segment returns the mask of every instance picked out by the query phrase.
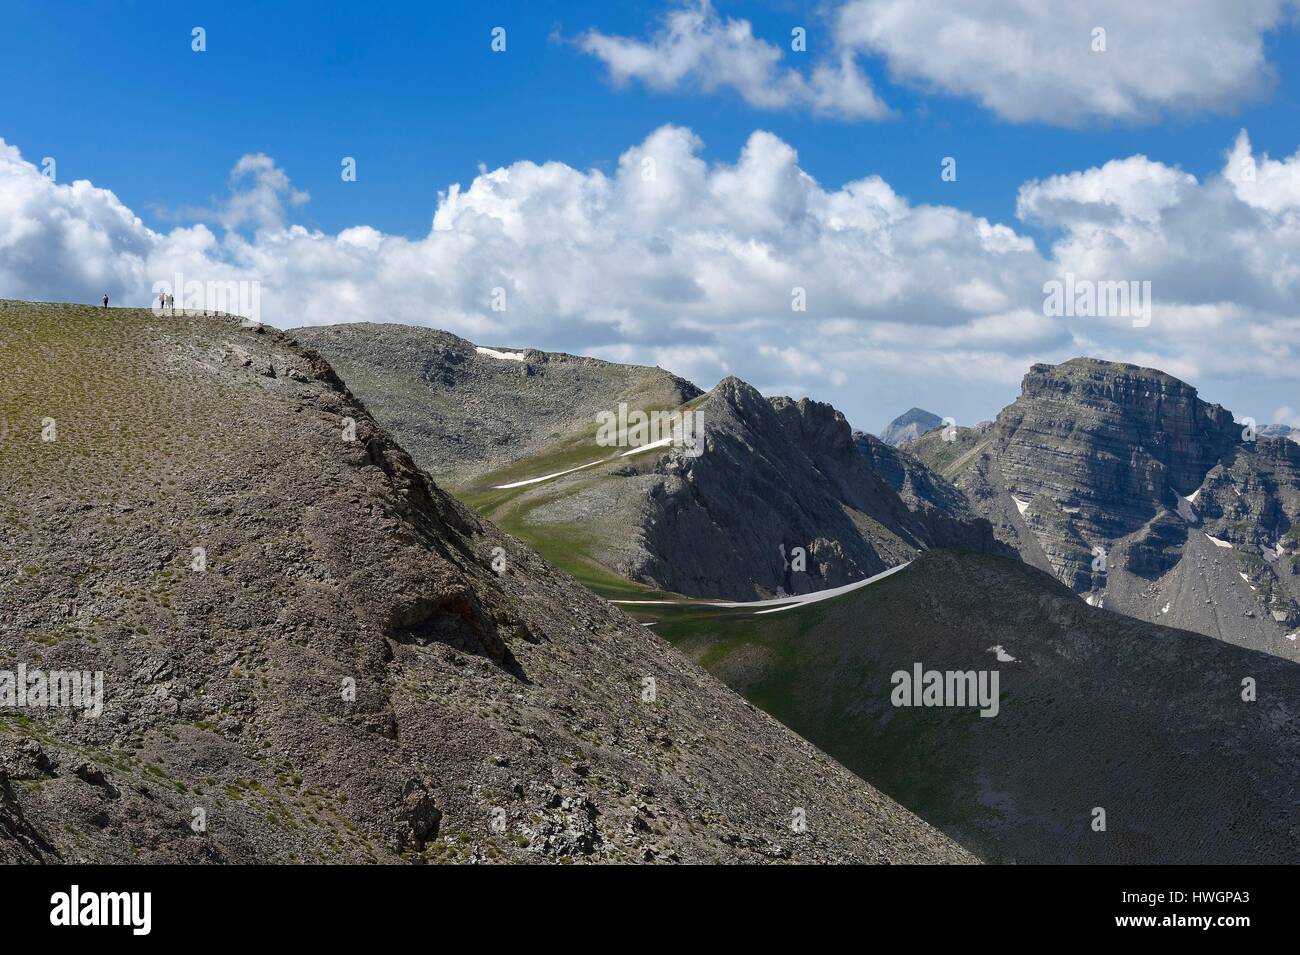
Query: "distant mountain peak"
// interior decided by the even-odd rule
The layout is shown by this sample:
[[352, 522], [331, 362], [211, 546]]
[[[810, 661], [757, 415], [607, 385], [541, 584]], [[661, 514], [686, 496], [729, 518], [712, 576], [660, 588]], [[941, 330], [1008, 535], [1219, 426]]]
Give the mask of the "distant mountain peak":
[[1300, 428], [1278, 423], [1279, 424], [1272, 424], [1262, 427], [1258, 430], [1258, 434], [1262, 436], [1280, 438], [1287, 438], [1300, 444]]
[[967, 494], [968, 500], [1029, 563], [1051, 572], [1075, 591], [1111, 609], [1290, 657], [1296, 653], [1278, 631], [1300, 623], [1300, 567], [1287, 542], [1300, 539], [1300, 455], [1287, 430], [1266, 426], [1252, 436], [1229, 410], [1201, 399], [1194, 386], [1160, 370], [1090, 358], [1077, 358], [1057, 364], [1034, 364], [1025, 375], [1021, 395], [1001, 412], [986, 434], [959, 433], [951, 444], [932, 432], [907, 449]]
[[896, 446], [914, 439], [943, 424], [943, 418], [919, 407], [913, 407], [893, 420], [881, 433], [880, 439], [889, 445]]

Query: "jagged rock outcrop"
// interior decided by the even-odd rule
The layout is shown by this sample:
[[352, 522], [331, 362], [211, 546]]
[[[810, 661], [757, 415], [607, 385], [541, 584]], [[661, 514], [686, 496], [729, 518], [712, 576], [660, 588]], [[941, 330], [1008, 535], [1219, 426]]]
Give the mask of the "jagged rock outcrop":
[[897, 493], [915, 517], [921, 540], [927, 549], [954, 548], [1016, 557], [1016, 551], [996, 538], [988, 521], [978, 515], [962, 492], [904, 449], [896, 448], [868, 434], [856, 432], [853, 438], [860, 453], [867, 459], [869, 468]]
[[[647, 558], [631, 575], [666, 589], [692, 595], [746, 599], [779, 592], [804, 593], [841, 585], [906, 561], [928, 547], [956, 547], [1003, 552], [987, 523], [974, 515], [940, 515], [931, 507], [910, 507], [873, 467], [842, 414], [826, 403], [780, 397], [766, 399], [746, 383], [729, 377], [718, 384], [699, 409], [705, 423], [706, 450], [696, 458], [672, 454], [662, 459], [654, 474], [658, 481], [643, 510]], [[799, 571], [791, 556], [798, 547], [808, 555], [807, 570]]]

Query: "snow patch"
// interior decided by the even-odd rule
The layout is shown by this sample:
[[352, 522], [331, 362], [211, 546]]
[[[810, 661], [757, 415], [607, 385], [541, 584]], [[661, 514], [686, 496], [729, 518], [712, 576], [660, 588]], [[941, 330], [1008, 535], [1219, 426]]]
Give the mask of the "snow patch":
[[536, 484], [612, 461], [622, 457], [626, 457], [669, 445], [675, 440], [671, 436], [664, 439], [638, 446], [614, 456], [600, 459], [572, 468], [530, 479], [494, 486], [493, 489], [511, 489]]
[[1219, 548], [1233, 549], [1233, 544], [1224, 540], [1215, 537], [1207, 533], [1205, 536]]
[[1183, 500], [1185, 500], [1192, 504], [1196, 503], [1197, 498], [1201, 492], [1201, 488], [1199, 488]]
[[602, 459], [572, 468], [535, 478], [494, 486], [493, 489], [511, 489], [539, 483], [601, 464], [610, 459]]
[[903, 570], [910, 565], [910, 561], [890, 568], [869, 578], [837, 587], [805, 594], [763, 599], [755, 601], [669, 600], [614, 600], [610, 602], [620, 605], [661, 605], [748, 609], [753, 609], [755, 614], [766, 614], [784, 611], [833, 598], [868, 586]]
[[526, 360], [526, 353], [518, 352], [505, 352], [496, 350], [482, 346], [476, 346], [476, 352], [481, 355], [503, 360], [517, 361], [522, 362]]
[[1171, 608], [1171, 602], [1167, 602], [1161, 610], [1160, 613], [1163, 614], [1167, 614]]
[[1017, 662], [1017, 658], [1008, 653], [1002, 645], [996, 645], [987, 648], [988, 652], [994, 653], [998, 662]]
[[1031, 504], [1031, 501], [1027, 500], [1023, 500], [1013, 495], [1011, 495], [1014, 502], [1020, 514], [1023, 515]]
[[635, 447], [618, 455], [621, 457], [631, 456], [652, 449], [666, 446], [672, 443], [674, 439], [673, 435], [660, 440]]

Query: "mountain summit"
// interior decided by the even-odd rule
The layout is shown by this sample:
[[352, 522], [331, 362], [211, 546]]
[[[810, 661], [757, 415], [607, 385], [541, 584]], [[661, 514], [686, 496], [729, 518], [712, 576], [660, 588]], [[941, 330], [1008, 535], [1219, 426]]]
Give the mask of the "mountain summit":
[[882, 432], [879, 437], [887, 444], [897, 446], [913, 440], [943, 424], [942, 418], [928, 411], [915, 407], [894, 419]]
[[1048, 571], [1091, 602], [1152, 621], [1181, 627], [1297, 659], [1300, 647], [1287, 637], [1300, 623], [1300, 444], [1244, 428], [1226, 408], [1203, 401], [1194, 387], [1158, 370], [1080, 357], [1057, 365], [1035, 364], [1024, 378], [1021, 395], [988, 426], [959, 429], [951, 442], [932, 432], [908, 448], [964, 491], [974, 506], [1027, 561]]

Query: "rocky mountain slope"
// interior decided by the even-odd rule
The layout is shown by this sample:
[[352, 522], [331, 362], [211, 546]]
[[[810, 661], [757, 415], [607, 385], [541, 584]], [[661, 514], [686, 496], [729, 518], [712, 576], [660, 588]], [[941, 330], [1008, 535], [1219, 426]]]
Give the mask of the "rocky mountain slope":
[[943, 419], [932, 413], [915, 407], [896, 418], [882, 431], [878, 439], [889, 445], [896, 446], [917, 438], [943, 424]]
[[375, 422], [321, 357], [284, 334], [226, 319], [156, 318], [147, 311], [3, 302], [0, 309], [0, 674], [70, 672], [103, 672], [102, 713], [60, 706], [0, 705], [0, 860], [55, 862], [847, 861], [946, 862], [970, 859], [950, 841], [713, 679], [651, 633], [443, 493]]
[[[729, 378], [719, 383], [697, 409], [705, 423], [705, 452], [696, 457], [668, 453], [642, 474], [626, 474], [624, 488], [610, 482], [583, 497], [622, 498], [641, 530], [644, 552], [625, 565], [627, 576], [682, 594], [743, 600], [778, 593], [802, 593], [843, 585], [901, 563], [927, 547], [959, 546], [982, 550], [997, 547], [987, 523], [971, 515], [963, 519], [910, 508], [861, 455], [845, 418], [829, 405], [808, 400], [766, 399], [739, 379]], [[804, 551], [807, 566], [799, 570], [796, 548]]]
[[[1051, 576], [1019, 562], [985, 555], [938, 551], [925, 553], [903, 571], [844, 596], [804, 608], [762, 615], [746, 610], [655, 608], [656, 629], [726, 682], [988, 861], [1031, 863], [1295, 863], [1300, 857], [1300, 814], [1294, 797], [1300, 782], [1300, 665], [1199, 634], [1163, 627], [1089, 606]], [[895, 672], [911, 675], [919, 664], [926, 672], [998, 671], [1000, 698], [996, 714], [985, 718], [976, 706], [894, 706]]]
[[444, 331], [391, 324], [357, 323], [292, 329], [293, 336], [324, 354], [348, 384], [441, 486], [456, 487], [578, 435], [588, 437], [599, 413], [625, 402], [633, 409], [673, 408], [701, 394], [697, 387], [660, 369], [614, 363], [533, 349], [509, 349], [481, 347]]
[[1202, 401], [1193, 387], [1159, 371], [1092, 359], [1076, 359], [1056, 366], [1035, 365], [1025, 377], [1021, 396], [989, 424], [948, 435], [933, 431], [905, 447], [966, 493], [971, 504], [1026, 561], [1048, 571], [1091, 602], [1147, 620], [1166, 623], [1299, 660], [1300, 591], [1300, 444], [1244, 429], [1225, 408]]
[[[916, 485], [949, 499], [950, 510], [907, 496], [872, 469], [873, 456], [860, 453], [865, 437], [856, 439], [842, 415], [826, 403], [764, 397], [739, 379], [727, 378], [704, 397], [692, 386], [661, 371], [523, 351], [540, 370], [534, 377], [498, 369], [512, 362], [468, 357], [456, 367], [487, 365], [491, 374], [423, 377], [411, 400], [394, 401], [387, 371], [393, 336], [409, 344], [410, 354], [397, 363], [394, 379], [405, 382], [409, 368], [424, 366], [421, 349], [430, 348], [441, 363], [442, 333], [391, 332], [381, 326], [341, 326], [301, 331], [347, 371], [362, 354], [367, 368], [353, 380], [363, 398], [427, 468], [436, 473], [454, 454], [421, 443], [420, 408], [453, 434], [476, 429], [470, 409], [495, 406], [502, 433], [526, 433], [534, 393], [556, 387], [542, 405], [580, 406], [570, 392], [582, 392], [583, 410], [552, 431], [550, 443], [499, 467], [459, 468], [461, 497], [604, 593], [620, 593], [628, 583], [695, 596], [740, 599], [824, 589], [874, 574], [935, 546], [1007, 552], [981, 517], [958, 506], [961, 495], [930, 471]], [[695, 457], [668, 446], [632, 456], [597, 444], [596, 414], [611, 411], [630, 394], [633, 407], [673, 409], [673, 399], [703, 422], [703, 453]], [[560, 375], [573, 364], [582, 377]], [[904, 455], [894, 453], [890, 466], [897, 469]], [[924, 467], [915, 461], [908, 465], [916, 475]], [[465, 356], [478, 349], [465, 343]]]
[[1272, 424], [1260, 428], [1258, 434], [1268, 437], [1273, 437], [1288, 438], [1293, 441], [1300, 442], [1300, 429], [1283, 424]]

